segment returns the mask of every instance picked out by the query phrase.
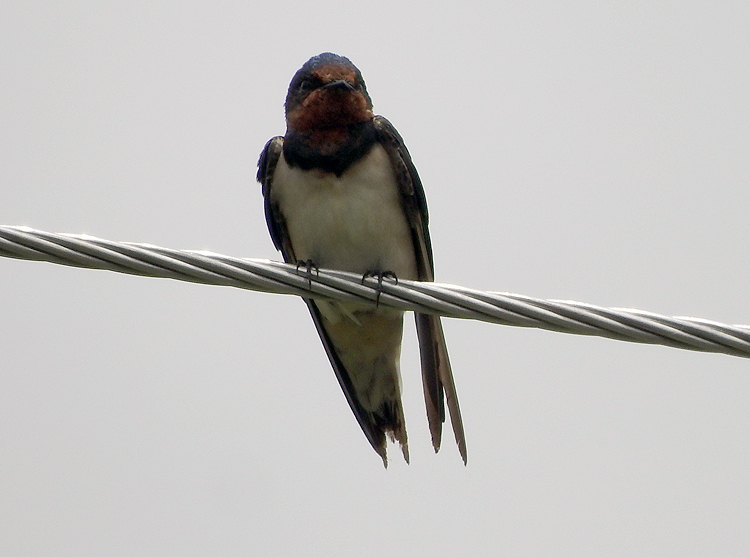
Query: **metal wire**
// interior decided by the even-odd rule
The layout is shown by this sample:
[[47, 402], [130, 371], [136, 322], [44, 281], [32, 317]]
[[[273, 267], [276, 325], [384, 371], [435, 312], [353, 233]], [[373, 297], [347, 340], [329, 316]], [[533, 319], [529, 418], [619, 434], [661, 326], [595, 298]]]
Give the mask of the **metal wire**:
[[573, 334], [592, 335], [632, 342], [658, 344], [685, 349], [750, 357], [750, 325], [728, 325], [697, 318], [664, 316], [634, 309], [604, 308], [580, 302], [538, 299], [516, 294], [478, 291], [455, 285], [385, 279], [379, 287], [376, 279], [362, 280], [361, 276], [340, 271], [299, 269], [292, 265], [259, 259], [236, 258], [204, 251], [175, 250], [146, 244], [113, 242], [89, 236], [43, 232], [26, 227], [0, 226], [0, 256], [32, 260], [153, 277], [160, 277], [206, 284], [228, 286], [272, 293], [291, 294], [312, 298], [378, 304], [387, 307], [523, 327], [532, 327]]

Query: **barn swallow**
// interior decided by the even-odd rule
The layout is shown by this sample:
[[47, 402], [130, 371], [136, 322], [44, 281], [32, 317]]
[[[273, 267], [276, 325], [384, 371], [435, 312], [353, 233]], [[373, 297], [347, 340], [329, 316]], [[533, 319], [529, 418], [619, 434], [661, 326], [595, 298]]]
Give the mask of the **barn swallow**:
[[[420, 178], [400, 135], [386, 118], [373, 115], [372, 104], [361, 74], [348, 58], [325, 52], [308, 60], [292, 79], [285, 101], [286, 134], [269, 139], [259, 159], [257, 179], [262, 185], [266, 221], [275, 247], [282, 252], [285, 262], [316, 268], [329, 268], [377, 277], [392, 276], [409, 280], [433, 281], [433, 265], [426, 201]], [[343, 392], [367, 439], [387, 467], [386, 436], [399, 443], [405, 460], [410, 461], [401, 396], [400, 358], [403, 326], [403, 312], [373, 304], [305, 300]], [[463, 427], [440, 317], [415, 313], [420, 352], [424, 395], [433, 447], [438, 452], [447, 403], [458, 449], [465, 464], [467, 456]]]

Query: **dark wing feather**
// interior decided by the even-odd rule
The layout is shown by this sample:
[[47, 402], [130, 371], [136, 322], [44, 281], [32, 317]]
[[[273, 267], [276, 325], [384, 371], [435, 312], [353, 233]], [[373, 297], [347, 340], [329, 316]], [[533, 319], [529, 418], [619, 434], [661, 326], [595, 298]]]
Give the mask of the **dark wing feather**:
[[[257, 180], [261, 183], [264, 200], [265, 215], [269, 231], [275, 247], [282, 252], [285, 262], [290, 263], [297, 263], [296, 259], [283, 215], [272, 199], [270, 194], [273, 183], [274, 172], [283, 150], [283, 137], [278, 136], [269, 140], [261, 154], [258, 164]], [[376, 451], [386, 463], [386, 447], [384, 430], [371, 421], [368, 413], [357, 400], [351, 380], [344, 366], [340, 360], [323, 325], [321, 314], [313, 300], [305, 298], [304, 300], [307, 305], [338, 381], [353, 412], [366, 437]]]
[[260, 156], [258, 163], [257, 181], [261, 184], [264, 201], [265, 216], [269, 232], [276, 249], [282, 252], [285, 261], [296, 263], [284, 219], [280, 212], [271, 199], [270, 190], [272, 186], [273, 176], [279, 159], [283, 149], [283, 137], [277, 136], [270, 139], [265, 146]]
[[[447, 402], [456, 441], [465, 464], [467, 460], [465, 436], [445, 340], [439, 316], [415, 313], [415, 317], [420, 349], [423, 384], [429, 426], [435, 451], [440, 447], [442, 426], [445, 416], [443, 392]], [[401, 191], [402, 201], [411, 229], [417, 261], [418, 279], [424, 281], [434, 281], [432, 249], [428, 229], [428, 215], [425, 195], [419, 176], [401, 137], [389, 121], [378, 115], [373, 121], [380, 142], [386, 150], [393, 164]]]
[[362, 406], [357, 399], [351, 379], [339, 357], [324, 327], [321, 314], [314, 301], [305, 299], [307, 305], [338, 381], [349, 405], [364, 433], [373, 448], [382, 458], [385, 466], [387, 466], [386, 449], [386, 442], [384, 430], [371, 420], [369, 413]]

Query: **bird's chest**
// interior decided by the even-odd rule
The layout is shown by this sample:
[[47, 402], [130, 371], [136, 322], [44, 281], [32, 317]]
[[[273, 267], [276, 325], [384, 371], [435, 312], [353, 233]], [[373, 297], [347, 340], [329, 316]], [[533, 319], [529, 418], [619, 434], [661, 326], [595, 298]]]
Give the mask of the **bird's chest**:
[[398, 184], [389, 158], [382, 146], [376, 144], [367, 155], [348, 168], [341, 176], [316, 170], [302, 170], [288, 165], [282, 156], [276, 168], [271, 195], [285, 219], [295, 257], [300, 260], [310, 259], [319, 266], [361, 273], [374, 270], [393, 271], [401, 278], [416, 278], [416, 265], [412, 237], [401, 202]]

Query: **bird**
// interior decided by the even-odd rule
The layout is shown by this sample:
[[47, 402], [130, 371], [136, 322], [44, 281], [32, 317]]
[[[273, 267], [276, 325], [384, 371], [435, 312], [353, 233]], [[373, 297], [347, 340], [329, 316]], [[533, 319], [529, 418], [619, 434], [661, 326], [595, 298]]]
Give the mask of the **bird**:
[[[347, 58], [327, 51], [308, 60], [293, 76], [285, 100], [286, 133], [270, 139], [259, 156], [257, 178], [262, 187], [265, 216], [272, 241], [287, 263], [304, 266], [311, 281], [314, 269], [329, 268], [377, 278], [379, 289], [384, 278], [434, 281], [433, 261], [426, 200], [421, 180], [401, 136], [387, 119], [373, 114], [373, 106], [360, 70]], [[410, 460], [401, 393], [400, 358], [404, 312], [372, 303], [326, 301], [304, 298], [343, 393], [366, 437], [387, 468], [386, 438], [399, 444], [406, 463]], [[439, 451], [446, 404], [460, 455], [466, 466], [466, 440], [440, 316], [415, 313], [424, 395], [433, 449]]]

